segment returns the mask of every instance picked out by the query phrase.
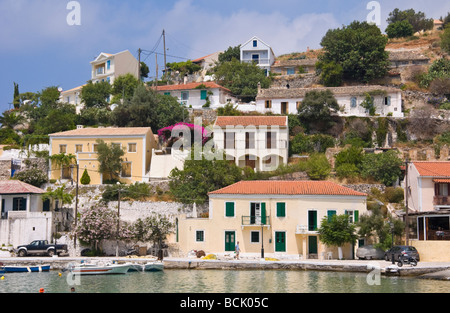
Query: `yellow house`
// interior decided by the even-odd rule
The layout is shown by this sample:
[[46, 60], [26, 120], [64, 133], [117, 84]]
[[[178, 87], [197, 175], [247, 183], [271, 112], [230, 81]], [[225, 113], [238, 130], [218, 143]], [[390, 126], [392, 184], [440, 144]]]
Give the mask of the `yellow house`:
[[[179, 219], [178, 226], [179, 247], [182, 252], [186, 253], [192, 250], [202, 250], [207, 253], [226, 254], [233, 255], [235, 248], [235, 244], [239, 242], [241, 254], [258, 257], [264, 252], [264, 256], [314, 258], [337, 258], [337, 247], [326, 247], [320, 242], [317, 230], [322, 219], [327, 216], [348, 214], [352, 222], [358, 221], [359, 215], [367, 213], [366, 202], [366, 194], [326, 181], [242, 181], [209, 194], [209, 216], [205, 218], [188, 218], [184, 215]], [[353, 248], [350, 244], [343, 248], [343, 258], [353, 258]]]
[[[50, 156], [57, 154], [71, 154], [76, 156], [79, 172], [80, 179], [85, 169], [87, 170], [91, 180], [89, 184], [101, 184], [110, 177], [104, 177], [103, 173], [99, 172], [99, 163], [97, 159], [97, 148], [98, 144], [97, 140], [102, 140], [107, 144], [118, 144], [124, 151], [121, 175], [119, 178], [122, 182], [129, 183], [144, 181], [148, 176], [148, 172], [150, 168], [152, 150], [157, 144], [153, 134], [151, 128], [147, 127], [125, 128], [86, 128], [78, 127], [77, 129], [68, 131], [50, 134]], [[76, 169], [69, 167], [62, 167], [50, 162], [50, 166], [49, 179], [66, 180], [76, 179]]]

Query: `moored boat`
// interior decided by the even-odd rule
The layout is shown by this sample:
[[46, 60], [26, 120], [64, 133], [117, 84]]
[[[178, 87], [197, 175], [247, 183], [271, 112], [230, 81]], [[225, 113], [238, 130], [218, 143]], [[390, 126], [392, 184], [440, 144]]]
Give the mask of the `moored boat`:
[[162, 271], [164, 268], [164, 266], [162, 262], [158, 261], [153, 261], [155, 262], [148, 262], [144, 264], [136, 263], [132, 263], [131, 262], [129, 271], [134, 271], [143, 272], [147, 271], [149, 272], [158, 271]]
[[82, 264], [74, 266], [75, 265], [69, 266], [68, 270], [73, 274], [88, 275], [95, 275], [116, 274], [126, 274], [128, 271], [131, 265], [129, 264], [94, 264], [82, 263]]
[[8, 273], [21, 272], [46, 272], [50, 270], [50, 265], [45, 265], [25, 266], [5, 265], [7, 266], [3, 266], [0, 270], [0, 272]]

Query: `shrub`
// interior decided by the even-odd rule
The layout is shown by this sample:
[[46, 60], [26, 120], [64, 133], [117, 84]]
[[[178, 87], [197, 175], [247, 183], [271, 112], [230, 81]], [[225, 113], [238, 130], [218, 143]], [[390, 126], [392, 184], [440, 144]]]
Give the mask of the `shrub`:
[[86, 185], [90, 184], [91, 179], [90, 178], [89, 173], [88, 175], [87, 169], [85, 169], [80, 180], [80, 183], [84, 185]]
[[399, 203], [404, 200], [404, 192], [403, 188], [397, 187], [399, 188], [391, 187], [387, 187], [384, 194], [385, 198], [386, 201], [390, 203]]

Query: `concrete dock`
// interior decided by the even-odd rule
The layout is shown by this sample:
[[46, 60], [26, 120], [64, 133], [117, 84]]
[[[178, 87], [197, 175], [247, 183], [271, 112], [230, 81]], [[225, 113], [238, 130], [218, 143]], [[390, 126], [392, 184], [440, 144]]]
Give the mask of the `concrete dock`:
[[[266, 260], [258, 259], [222, 260], [191, 258], [178, 258], [168, 257], [164, 259], [164, 266], [166, 270], [175, 269], [204, 270], [210, 269], [231, 270], [287, 270], [320, 271], [353, 272], [368, 273], [376, 269], [383, 275], [390, 276], [408, 276], [427, 279], [450, 280], [450, 262], [419, 262], [417, 266], [406, 265], [400, 267], [384, 260], [373, 260], [369, 261], [361, 260]], [[121, 263], [131, 262], [132, 263], [144, 263], [155, 260], [155, 257], [147, 257], [56, 257], [16, 257], [0, 258], [0, 263], [7, 265], [19, 265], [28, 266], [35, 265], [50, 264], [52, 270], [63, 270], [67, 268], [69, 264], [78, 264], [82, 261], [91, 262], [103, 261], [102, 262], [115, 261]]]

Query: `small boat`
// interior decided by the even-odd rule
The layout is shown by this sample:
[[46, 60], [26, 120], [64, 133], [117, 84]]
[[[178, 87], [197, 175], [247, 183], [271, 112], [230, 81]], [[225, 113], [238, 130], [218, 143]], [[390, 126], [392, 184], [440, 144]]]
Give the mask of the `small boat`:
[[6, 273], [23, 272], [48, 272], [50, 269], [50, 265], [46, 265], [26, 266], [21, 266], [7, 265], [0, 269], [0, 272]]
[[135, 271], [142, 272], [146, 271], [150, 272], [157, 271], [162, 271], [164, 268], [164, 266], [162, 262], [156, 261], [154, 262], [148, 262], [144, 264], [134, 263], [132, 263], [131, 262], [129, 271]]
[[95, 275], [116, 274], [126, 274], [131, 266], [130, 264], [109, 264], [111, 263], [103, 264], [95, 264], [83, 263], [76, 266], [69, 266], [69, 270], [72, 274], [89, 275]]

